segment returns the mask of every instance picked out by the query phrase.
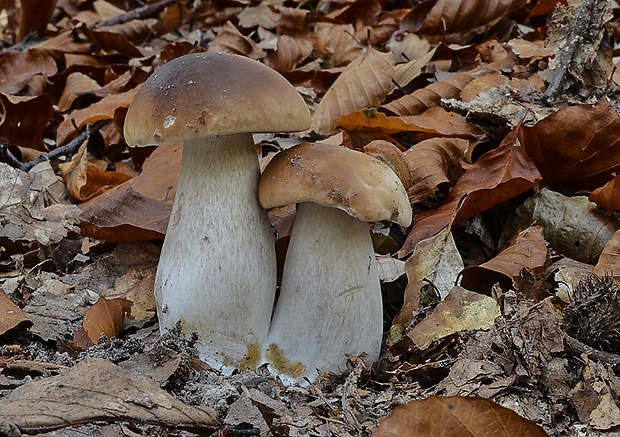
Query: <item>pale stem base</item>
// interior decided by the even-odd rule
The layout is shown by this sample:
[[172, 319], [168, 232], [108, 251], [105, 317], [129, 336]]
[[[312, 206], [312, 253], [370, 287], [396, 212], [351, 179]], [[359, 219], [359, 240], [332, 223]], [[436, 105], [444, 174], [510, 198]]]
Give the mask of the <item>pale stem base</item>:
[[281, 291], [270, 330], [265, 355], [272, 373], [280, 375], [285, 383], [303, 382], [304, 376], [312, 380], [318, 375], [317, 369], [339, 373], [347, 369], [345, 353], [354, 355], [367, 354], [367, 362], [374, 362], [379, 356], [382, 338], [382, 300], [378, 272], [368, 224], [360, 221], [337, 209], [323, 207], [313, 203], [303, 203], [299, 207], [291, 237], [284, 268]]
[[199, 336], [198, 349], [202, 358], [213, 367], [229, 372], [236, 368], [252, 368], [259, 364], [261, 347], [266, 339], [275, 296], [276, 278], [276, 264], [273, 236], [265, 210], [260, 207], [257, 197], [257, 186], [260, 173], [254, 144], [250, 134], [237, 134], [185, 142], [180, 178], [156, 276], [155, 290], [160, 327], [163, 332], [180, 320], [184, 333], [197, 332]]

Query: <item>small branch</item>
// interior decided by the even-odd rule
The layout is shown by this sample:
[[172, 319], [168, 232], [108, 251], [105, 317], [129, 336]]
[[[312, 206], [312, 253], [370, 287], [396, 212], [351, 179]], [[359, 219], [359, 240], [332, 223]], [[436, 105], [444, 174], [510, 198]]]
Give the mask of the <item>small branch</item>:
[[121, 24], [134, 20], [142, 20], [157, 15], [167, 7], [178, 2], [178, 0], [160, 0], [158, 2], [134, 9], [106, 20], [100, 21], [93, 28], [98, 28]]
[[580, 355], [586, 353], [591, 358], [614, 366], [620, 364], [620, 355], [599, 350], [585, 344], [565, 333], [564, 341], [568, 351]]
[[109, 120], [101, 120], [92, 124], [88, 124], [82, 132], [68, 143], [49, 152], [41, 155], [30, 161], [23, 163], [18, 160], [10, 151], [7, 143], [3, 143], [0, 147], [0, 154], [9, 165], [22, 171], [27, 172], [39, 163], [52, 160], [60, 157], [73, 155], [85, 141], [89, 140], [91, 134], [99, 131]]

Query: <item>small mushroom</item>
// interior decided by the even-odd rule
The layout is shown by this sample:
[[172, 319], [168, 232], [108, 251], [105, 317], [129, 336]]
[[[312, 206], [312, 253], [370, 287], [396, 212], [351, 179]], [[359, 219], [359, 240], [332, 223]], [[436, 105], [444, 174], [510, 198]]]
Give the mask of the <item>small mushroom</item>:
[[346, 369], [346, 354], [365, 355], [369, 363], [377, 359], [381, 350], [383, 310], [379, 277], [368, 222], [389, 220], [404, 226], [411, 225], [412, 212], [405, 189], [398, 177], [386, 164], [366, 154], [342, 147], [317, 144], [301, 144], [276, 155], [265, 169], [259, 184], [259, 199], [265, 209], [299, 202], [284, 266], [281, 287], [264, 353], [269, 369], [287, 384], [303, 383], [305, 378], [313, 381], [321, 371], [341, 372]]
[[198, 347], [201, 357], [211, 365], [226, 372], [239, 368], [254, 367], [259, 361], [262, 344], [266, 338], [275, 297], [276, 265], [273, 237], [266, 213], [258, 203], [257, 190], [260, 173], [252, 133], [299, 131], [308, 128], [310, 121], [309, 111], [301, 96], [282, 76], [259, 62], [239, 56], [220, 53], [202, 53], [185, 55], [167, 63], [152, 74], [139, 91], [130, 106], [125, 120], [124, 133], [128, 145], [149, 145], [183, 141], [183, 156], [178, 186], [156, 275], [155, 290], [161, 332], [180, 321], [184, 332], [197, 332], [200, 340]]

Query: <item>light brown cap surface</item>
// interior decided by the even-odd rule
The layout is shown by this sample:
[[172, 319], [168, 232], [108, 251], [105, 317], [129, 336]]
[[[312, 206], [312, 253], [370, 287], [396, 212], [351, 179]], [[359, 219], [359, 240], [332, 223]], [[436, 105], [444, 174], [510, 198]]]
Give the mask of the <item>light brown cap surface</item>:
[[198, 53], [181, 56], [169, 62], [154, 72], [144, 84], [130, 105], [125, 121], [124, 136], [129, 145], [163, 144], [181, 140], [237, 133], [292, 132], [307, 129], [310, 124], [310, 113], [303, 99], [291, 84], [278, 73], [260, 62], [236, 55], [221, 53]]
[[312, 202], [328, 207], [336, 207], [363, 221], [378, 221], [389, 220], [408, 227], [412, 220], [412, 213], [407, 194], [398, 176], [384, 163], [366, 154], [343, 147], [330, 145], [306, 143], [292, 147], [274, 157], [265, 169], [259, 184], [259, 199], [262, 206], [268, 208], [295, 203]]

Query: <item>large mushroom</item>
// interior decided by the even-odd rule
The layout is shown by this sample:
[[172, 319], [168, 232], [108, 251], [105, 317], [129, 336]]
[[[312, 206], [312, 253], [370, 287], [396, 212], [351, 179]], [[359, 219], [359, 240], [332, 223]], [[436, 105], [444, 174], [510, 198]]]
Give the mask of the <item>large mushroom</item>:
[[252, 133], [301, 131], [310, 124], [309, 110], [298, 92], [278, 73], [257, 61], [235, 55], [219, 53], [201, 53], [182, 56], [162, 66], [146, 81], [130, 105], [125, 121], [124, 134], [128, 145], [157, 145], [183, 140], [183, 153], [180, 177], [156, 275], [155, 290], [159, 322], [162, 332], [180, 320], [184, 332], [198, 332], [200, 354], [209, 364], [226, 372], [239, 368], [253, 367], [258, 364], [261, 346], [266, 338], [275, 297], [276, 265], [273, 237], [266, 213], [258, 204], [257, 189], [260, 172]]
[[320, 371], [341, 372], [346, 370], [346, 354], [365, 355], [368, 363], [378, 359], [382, 341], [383, 315], [380, 283], [368, 222], [389, 220], [404, 226], [411, 225], [412, 212], [405, 189], [396, 174], [384, 163], [366, 154], [342, 147], [316, 144], [302, 144], [291, 148], [275, 156], [264, 171], [259, 186], [259, 198], [262, 205], [268, 208], [299, 202], [284, 266], [281, 287], [264, 353], [269, 369], [287, 384], [304, 383], [304, 378], [315, 380]]

